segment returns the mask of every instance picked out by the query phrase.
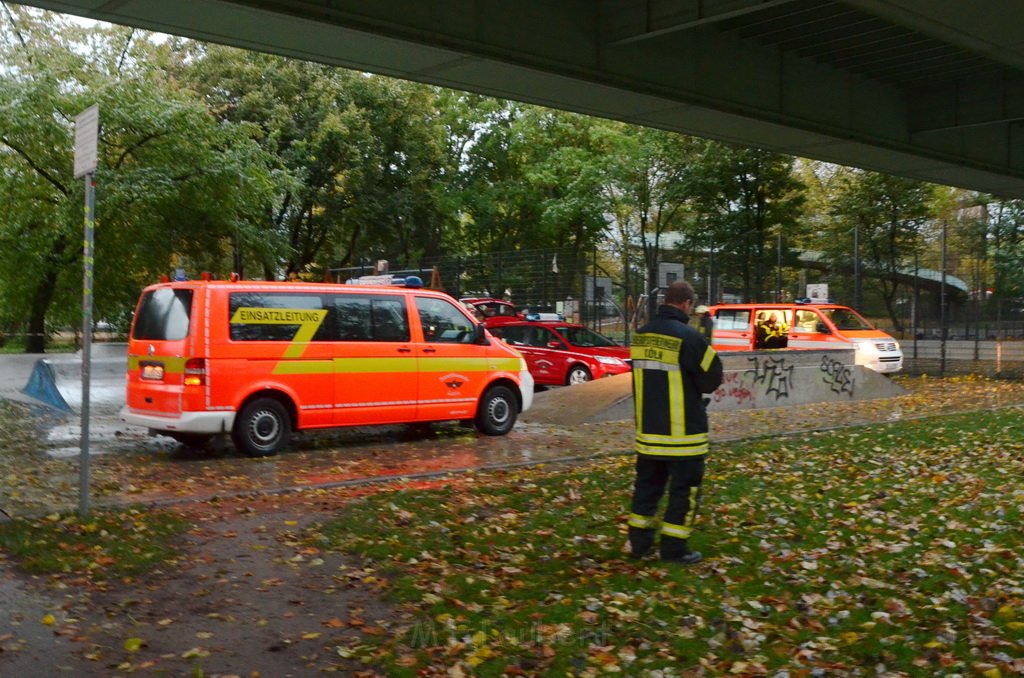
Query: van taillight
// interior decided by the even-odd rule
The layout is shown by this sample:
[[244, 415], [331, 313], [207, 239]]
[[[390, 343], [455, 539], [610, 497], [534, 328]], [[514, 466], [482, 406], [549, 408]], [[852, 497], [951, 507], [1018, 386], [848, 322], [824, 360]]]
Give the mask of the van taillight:
[[205, 360], [193, 358], [188, 360], [185, 365], [184, 376], [184, 386], [201, 386], [206, 384], [206, 369]]

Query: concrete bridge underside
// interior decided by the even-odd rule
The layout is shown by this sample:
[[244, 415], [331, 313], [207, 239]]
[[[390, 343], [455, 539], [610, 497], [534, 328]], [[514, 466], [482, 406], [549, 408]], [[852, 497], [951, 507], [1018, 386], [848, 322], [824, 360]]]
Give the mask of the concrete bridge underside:
[[27, 4], [88, 17], [590, 114], [1016, 198], [1024, 196], [1024, 4], [1013, 0], [838, 0], [374, 0], [187, 0], [27, 0]]

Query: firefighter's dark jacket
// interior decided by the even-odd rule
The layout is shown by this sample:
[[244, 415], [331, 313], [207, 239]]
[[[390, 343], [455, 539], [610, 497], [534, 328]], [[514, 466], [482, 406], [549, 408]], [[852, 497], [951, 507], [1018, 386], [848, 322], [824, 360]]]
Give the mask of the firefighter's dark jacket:
[[723, 373], [721, 360], [695, 327], [689, 326], [687, 315], [673, 306], [661, 305], [652, 320], [639, 329], [633, 340], [631, 351], [636, 424], [636, 451], [640, 454], [667, 457], [695, 456], [708, 453], [709, 425], [702, 394], [711, 393], [722, 383]]

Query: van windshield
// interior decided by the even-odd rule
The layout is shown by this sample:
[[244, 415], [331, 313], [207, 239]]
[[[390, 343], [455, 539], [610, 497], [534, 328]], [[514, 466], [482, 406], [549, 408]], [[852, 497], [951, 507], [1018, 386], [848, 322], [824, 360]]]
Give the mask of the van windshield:
[[875, 329], [868, 321], [851, 309], [843, 308], [826, 308], [820, 310], [824, 315], [828, 317], [838, 330], [848, 330], [852, 331], [863, 330], [871, 330]]
[[190, 314], [193, 294], [192, 290], [160, 288], [146, 293], [143, 297], [133, 326], [132, 339], [170, 341], [185, 339], [188, 335]]

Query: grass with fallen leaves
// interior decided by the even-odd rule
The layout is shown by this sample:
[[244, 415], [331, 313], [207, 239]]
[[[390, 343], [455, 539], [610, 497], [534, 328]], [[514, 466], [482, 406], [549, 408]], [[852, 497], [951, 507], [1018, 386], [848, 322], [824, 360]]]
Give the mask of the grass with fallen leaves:
[[127, 510], [95, 512], [83, 520], [77, 516], [56, 514], [36, 519], [17, 519], [0, 524], [0, 549], [14, 557], [22, 570], [35, 574], [54, 574], [67, 573], [88, 574], [92, 580], [103, 580], [146, 573], [159, 566], [170, 564], [177, 553], [178, 536], [189, 528], [189, 523], [182, 517], [170, 512], [131, 508]]
[[381, 493], [347, 506], [343, 516], [310, 534], [318, 544], [350, 551], [389, 577], [391, 593], [413, 620], [398, 635], [351, 651], [371, 655], [395, 675], [596, 675], [610, 671], [642, 676], [979, 675], [994, 678], [1024, 673], [1024, 416], [1019, 408], [713, 445], [694, 547], [706, 554], [704, 563], [689, 567], [627, 560], [624, 552], [627, 506], [633, 472], [629, 454], [584, 465], [471, 476], [443, 489]]

